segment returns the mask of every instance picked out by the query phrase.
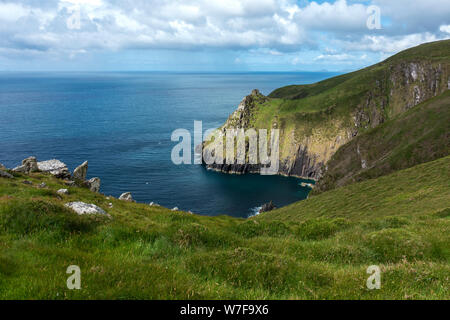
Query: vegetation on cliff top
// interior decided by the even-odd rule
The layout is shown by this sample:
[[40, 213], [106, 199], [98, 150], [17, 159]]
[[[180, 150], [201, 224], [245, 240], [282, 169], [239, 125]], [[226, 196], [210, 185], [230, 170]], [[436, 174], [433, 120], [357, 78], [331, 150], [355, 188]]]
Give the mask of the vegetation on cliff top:
[[[247, 220], [226, 217], [206, 217], [107, 198], [83, 188], [69, 187], [70, 195], [58, 195], [55, 191], [64, 186], [62, 181], [46, 175], [37, 173], [26, 176], [14, 173], [15, 179], [0, 178], [0, 299], [317, 299], [445, 299], [449, 297], [450, 190], [448, 181], [450, 161], [448, 157], [387, 176], [327, 192], [303, 202]], [[72, 201], [82, 201], [95, 204], [107, 211], [113, 219], [99, 216], [78, 216], [63, 205]], [[66, 268], [71, 265], [79, 265], [82, 273], [82, 289], [73, 291], [66, 288]], [[366, 288], [367, 266], [379, 264], [382, 272], [382, 289], [371, 291]], [[36, 186], [43, 181], [49, 186], [45, 190]], [[23, 185], [23, 179], [30, 180], [34, 185]], [[113, 208], [108, 208], [108, 202], [113, 202]]]

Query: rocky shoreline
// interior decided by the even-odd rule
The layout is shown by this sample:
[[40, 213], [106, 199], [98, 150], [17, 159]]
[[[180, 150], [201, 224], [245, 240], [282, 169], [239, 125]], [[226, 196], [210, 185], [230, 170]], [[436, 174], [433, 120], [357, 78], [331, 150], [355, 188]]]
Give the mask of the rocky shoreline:
[[[59, 160], [55, 159], [43, 161], [38, 161], [35, 157], [31, 156], [23, 160], [21, 164], [11, 169], [6, 168], [3, 164], [0, 163], [0, 178], [11, 179], [15, 178], [14, 173], [20, 174], [31, 177], [33, 173], [42, 173], [51, 175], [58, 179], [62, 180], [67, 187], [75, 187], [86, 188], [95, 193], [100, 193], [101, 179], [96, 177], [87, 180], [88, 164], [87, 160], [73, 170], [72, 174], [66, 164]], [[110, 218], [112, 217], [103, 209], [93, 204], [85, 203], [81, 201], [70, 202], [65, 204], [66, 207], [71, 209], [79, 215], [92, 214], [104, 215]], [[136, 203], [132, 196], [131, 192], [123, 192], [118, 199], [122, 201]], [[262, 205], [259, 213], [270, 211], [276, 209], [276, 206], [271, 202]], [[65, 188], [55, 191], [59, 196], [70, 195], [69, 189]], [[44, 182], [39, 185], [34, 186], [38, 188], [49, 188]], [[25, 180], [22, 183], [33, 187], [33, 182]], [[160, 205], [152, 201], [148, 206], [155, 207], [160, 207]], [[175, 212], [181, 211], [177, 206], [169, 210]], [[113, 204], [109, 203], [108, 207], [113, 209]], [[107, 196], [106, 199], [109, 200], [114, 196]], [[186, 212], [190, 214], [195, 214], [191, 211]], [[243, 174], [252, 172], [241, 172]]]

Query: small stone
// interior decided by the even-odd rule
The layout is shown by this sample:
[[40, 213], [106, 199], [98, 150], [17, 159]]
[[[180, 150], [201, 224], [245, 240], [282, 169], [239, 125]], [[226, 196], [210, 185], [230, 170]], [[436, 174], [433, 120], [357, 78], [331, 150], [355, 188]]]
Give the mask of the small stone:
[[109, 208], [113, 208], [113, 204], [111, 203], [108, 204]]
[[88, 161], [86, 161], [83, 163], [74, 170], [73, 175], [74, 179], [77, 180], [84, 181], [86, 178], [87, 173], [88, 169]]
[[159, 204], [152, 202], [148, 205], [153, 206], [161, 206]]
[[7, 172], [0, 170], [0, 177], [11, 179], [15, 178], [10, 174]]
[[192, 211], [188, 211], [189, 214], [193, 214], [193, 212]]
[[22, 183], [28, 185], [32, 185], [32, 182], [27, 180], [23, 180], [25, 181], [22, 181]]
[[71, 180], [67, 181], [64, 181], [64, 184], [71, 187], [74, 186], [75, 186], [75, 181], [69, 181]]
[[42, 182], [38, 187], [38, 188], [42, 188], [42, 189], [47, 187], [46, 183], [44, 182]]
[[67, 203], [65, 206], [71, 209], [77, 213], [79, 215], [89, 215], [96, 214], [105, 215], [109, 216], [104, 210], [97, 206], [93, 204], [87, 204], [83, 202], [70, 202], [72, 203]]
[[69, 193], [68, 189], [61, 189], [57, 191], [58, 194], [63, 195], [69, 195]]
[[125, 192], [127, 193], [123, 193], [119, 198], [119, 200], [130, 202], [135, 202], [133, 198], [132, 199], [132, 194], [129, 192]]
[[171, 210], [174, 211], [179, 211], [179, 208], [177, 207], [175, 207]]

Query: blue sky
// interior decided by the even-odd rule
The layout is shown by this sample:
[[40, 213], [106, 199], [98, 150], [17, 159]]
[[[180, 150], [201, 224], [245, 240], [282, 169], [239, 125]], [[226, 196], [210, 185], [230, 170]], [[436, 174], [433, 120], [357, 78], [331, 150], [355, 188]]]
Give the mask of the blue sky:
[[[358, 69], [380, 61], [404, 49], [426, 42], [450, 38], [450, 0], [372, 0], [362, 1], [340, 0], [319, 1], [269, 0], [149, 0], [0, 0], [0, 71], [222, 71], [346, 71]], [[380, 24], [378, 29], [378, 11]]]

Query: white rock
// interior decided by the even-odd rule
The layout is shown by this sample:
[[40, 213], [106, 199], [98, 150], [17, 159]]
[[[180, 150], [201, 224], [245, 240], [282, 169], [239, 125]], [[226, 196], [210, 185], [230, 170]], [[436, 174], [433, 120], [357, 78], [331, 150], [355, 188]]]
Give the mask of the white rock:
[[65, 163], [55, 159], [52, 160], [50, 160], [37, 163], [38, 169], [43, 172], [49, 173], [59, 178], [68, 178], [70, 177], [70, 173]]
[[63, 195], [69, 195], [69, 193], [68, 189], [61, 189], [57, 191], [58, 194]]
[[132, 197], [132, 194], [129, 192], [125, 192], [127, 193], [123, 193], [119, 198], [119, 200], [131, 202], [135, 202]]
[[88, 204], [81, 202], [70, 202], [72, 203], [67, 203], [65, 206], [71, 209], [77, 213], [79, 215], [91, 215], [93, 214], [108, 215], [104, 210], [97, 206], [93, 204]]
[[177, 207], [175, 207], [171, 210], [174, 211], [179, 211], [179, 208]]

